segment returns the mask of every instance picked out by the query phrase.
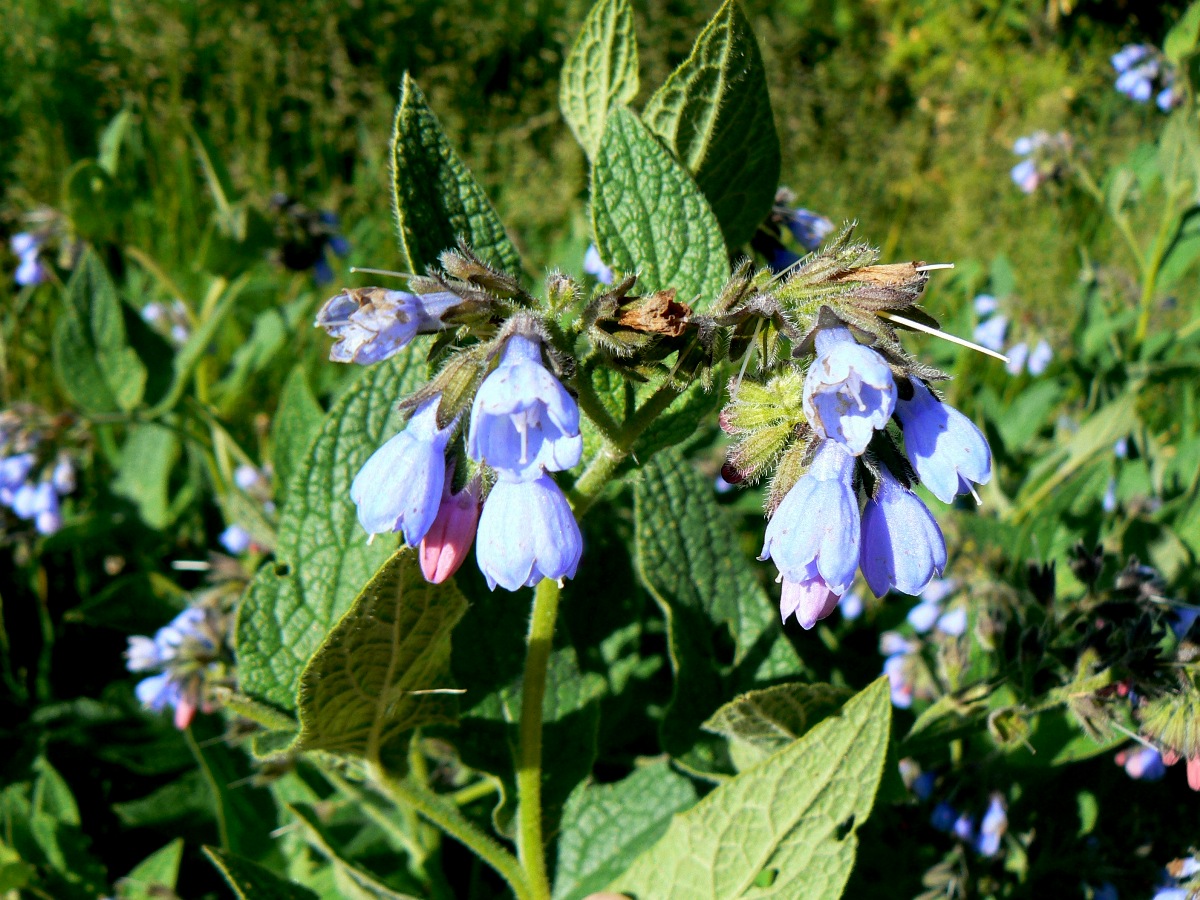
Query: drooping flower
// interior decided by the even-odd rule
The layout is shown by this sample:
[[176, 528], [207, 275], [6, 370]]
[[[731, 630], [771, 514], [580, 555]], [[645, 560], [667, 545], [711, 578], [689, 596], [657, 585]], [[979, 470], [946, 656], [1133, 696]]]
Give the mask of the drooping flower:
[[570, 507], [561, 490], [546, 473], [532, 480], [522, 481], [502, 479], [495, 484], [483, 507], [476, 540], [476, 557], [480, 569], [492, 590], [498, 585], [509, 591], [536, 584], [544, 578], [554, 580], [573, 577], [582, 554], [582, 537]]
[[980, 825], [978, 837], [975, 843], [975, 849], [980, 855], [991, 858], [998, 854], [1002, 837], [1007, 830], [1008, 820], [1003, 800], [1000, 794], [993, 793]]
[[972, 841], [975, 831], [975, 825], [973, 817], [969, 814], [965, 812], [960, 814], [954, 823], [952, 830], [954, 835], [962, 841], [967, 842]]
[[837, 608], [839, 597], [824, 581], [819, 575], [801, 582], [783, 579], [780, 607], [782, 619], [785, 623], [789, 616], [794, 614], [802, 629], [809, 630], [820, 620], [830, 615]]
[[956, 606], [955, 608], [943, 614], [937, 619], [936, 626], [938, 630], [947, 635], [955, 637], [961, 636], [965, 632], [968, 621], [967, 609], [962, 606]]
[[10, 245], [13, 252], [19, 259], [19, 264], [14, 276], [17, 283], [22, 286], [30, 286], [42, 283], [49, 279], [49, 273], [40, 261], [40, 249], [45, 240], [43, 235], [27, 232], [22, 232], [11, 236]]
[[498, 366], [484, 381], [477, 393], [472, 407], [467, 444], [468, 455], [477, 462], [483, 462], [497, 470], [502, 480], [530, 480], [540, 478], [543, 471], [561, 471], [577, 465], [582, 453], [579, 410], [575, 401], [559, 381], [542, 363], [540, 342], [520, 334], [514, 334], [507, 342]]
[[345, 290], [329, 299], [317, 314], [315, 324], [337, 340], [330, 351], [330, 361], [366, 365], [380, 362], [394, 355], [410, 343], [417, 334], [435, 332], [443, 328], [442, 318], [450, 309], [462, 303], [461, 297], [449, 292], [415, 294], [378, 288]]
[[858, 592], [851, 590], [842, 595], [838, 602], [838, 607], [844, 619], [848, 621], [853, 621], [857, 619], [862, 615], [864, 608], [864, 604], [862, 598]]
[[433, 523], [421, 542], [419, 556], [422, 571], [427, 581], [434, 584], [440, 583], [452, 576], [463, 563], [474, 540], [480, 515], [479, 495], [481, 488], [479, 480], [475, 478], [456, 494], [452, 492], [451, 481], [448, 473], [440, 505]]
[[1029, 354], [1027, 365], [1027, 369], [1030, 374], [1036, 376], [1041, 375], [1048, 366], [1053, 357], [1053, 352], [1049, 343], [1044, 339], [1040, 339]]
[[26, 452], [17, 454], [0, 459], [0, 503], [11, 507], [15, 500], [17, 494], [24, 485], [35, 464], [35, 457], [33, 453]]
[[1008, 325], [1008, 318], [1002, 314], [996, 314], [977, 325], [973, 332], [973, 341], [989, 349], [999, 352], [1003, 347]]
[[914, 378], [912, 399], [898, 401], [896, 415], [903, 427], [905, 452], [923, 484], [942, 502], [951, 503], [958, 494], [968, 492], [973, 484], [986, 484], [991, 478], [991, 453], [986, 439], [980, 430], [962, 413], [935, 397], [923, 383]]
[[234, 523], [226, 527], [219, 536], [218, 540], [221, 544], [230, 554], [239, 555], [247, 551], [252, 543], [252, 537], [241, 525]]
[[789, 208], [784, 211], [783, 223], [791, 233], [797, 242], [808, 251], [814, 251], [818, 249], [824, 240], [835, 229], [832, 221], [826, 217], [803, 208]]
[[775, 511], [767, 527], [760, 560], [772, 559], [786, 583], [809, 584], [819, 576], [826, 588], [839, 596], [848, 590], [853, 581], [859, 560], [860, 515], [857, 497], [853, 483], [855, 460], [841, 445], [830, 439], [821, 443], [808, 470], [791, 489]]
[[862, 520], [861, 567], [868, 584], [878, 598], [893, 588], [911, 595], [919, 595], [934, 576], [942, 574], [947, 560], [946, 547], [941, 531], [932, 515], [922, 501], [884, 469], [877, 487], [876, 496], [868, 501]]
[[590, 244], [586, 250], [583, 262], [583, 271], [594, 276], [599, 283], [610, 286], [614, 280], [614, 274], [612, 268], [606, 265], [601, 258], [598, 249], [594, 244]]
[[896, 388], [890, 367], [877, 352], [857, 342], [847, 327], [820, 328], [815, 337], [816, 357], [806, 375], [803, 393], [803, 408], [809, 422], [820, 437], [827, 437], [840, 443], [852, 454], [857, 456], [865, 450], [875, 430], [884, 428], [891, 416], [896, 404]]
[[1161, 779], [1166, 774], [1166, 766], [1159, 751], [1152, 747], [1138, 746], [1128, 750], [1124, 750], [1116, 754], [1115, 761], [1122, 766], [1130, 777], [1139, 780], [1155, 781]]
[[454, 422], [439, 430], [437, 423], [440, 394], [419, 405], [405, 429], [390, 439], [368, 459], [356, 476], [351, 486], [350, 495], [357, 508], [359, 522], [367, 532], [374, 534], [401, 531], [407, 544], [415, 548], [432, 526], [441, 502], [446, 470], [445, 451], [453, 430]]
[[913, 700], [914, 690], [909, 669], [908, 653], [897, 653], [889, 656], [885, 659], [882, 673], [888, 677], [892, 704], [897, 708], [904, 709], [911, 707]]

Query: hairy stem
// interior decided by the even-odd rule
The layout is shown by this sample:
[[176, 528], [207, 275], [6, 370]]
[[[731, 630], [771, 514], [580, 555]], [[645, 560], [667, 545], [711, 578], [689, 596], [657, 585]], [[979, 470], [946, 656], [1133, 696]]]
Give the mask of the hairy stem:
[[534, 900], [549, 900], [550, 890], [545, 861], [541, 798], [543, 714], [546, 680], [560, 595], [559, 583], [545, 578], [537, 585], [531, 618], [524, 672], [517, 761], [518, 819], [517, 845], [519, 858]]

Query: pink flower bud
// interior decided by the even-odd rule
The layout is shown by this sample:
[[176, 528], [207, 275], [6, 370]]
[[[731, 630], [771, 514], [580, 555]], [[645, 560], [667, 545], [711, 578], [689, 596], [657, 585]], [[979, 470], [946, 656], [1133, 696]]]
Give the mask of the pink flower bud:
[[452, 576], [463, 563], [474, 540], [480, 513], [480, 483], [477, 477], [457, 494], [451, 494], [449, 476], [442, 499], [433, 523], [421, 541], [419, 553], [421, 569], [427, 581], [437, 585]]
[[1187, 764], [1187, 778], [1189, 787], [1194, 791], [1200, 791], [1200, 756], [1195, 756], [1188, 759]]

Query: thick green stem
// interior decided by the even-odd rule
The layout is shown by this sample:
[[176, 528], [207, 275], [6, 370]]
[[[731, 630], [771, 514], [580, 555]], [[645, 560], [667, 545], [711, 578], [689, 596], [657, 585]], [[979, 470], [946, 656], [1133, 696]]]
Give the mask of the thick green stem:
[[532, 892], [518, 861], [496, 841], [466, 818], [453, 803], [408, 779], [398, 779], [391, 776], [379, 765], [373, 765], [372, 772], [375, 782], [401, 806], [409, 806], [446, 833], [467, 847], [505, 879], [518, 900], [541, 900], [544, 895]]
[[[550, 886], [546, 866], [541, 802], [543, 714], [546, 683], [561, 590], [558, 582], [545, 579], [536, 588], [530, 626], [524, 672], [517, 755], [518, 825], [517, 837], [518, 857], [532, 897], [536, 900], [550, 900]], [[636, 440], [678, 396], [679, 392], [667, 382], [627, 419], [617, 432], [607, 439], [575, 483], [569, 498], [576, 518], [581, 518], [609, 482], [619, 466], [629, 455]], [[581, 400], [588, 394], [580, 391]]]
[[552, 647], [560, 593], [559, 583], [545, 578], [537, 585], [532, 611], [524, 673], [517, 762], [518, 816], [517, 848], [521, 865], [535, 900], [549, 900], [550, 888], [545, 861], [541, 795], [543, 714], [547, 670]]
[[1172, 241], [1178, 221], [1176, 211], [1179, 195], [1172, 195], [1166, 206], [1142, 273], [1142, 288], [1139, 304], [1139, 315], [1134, 337], [1135, 342], [1138, 346], [1143, 343], [1147, 335], [1161, 266]]

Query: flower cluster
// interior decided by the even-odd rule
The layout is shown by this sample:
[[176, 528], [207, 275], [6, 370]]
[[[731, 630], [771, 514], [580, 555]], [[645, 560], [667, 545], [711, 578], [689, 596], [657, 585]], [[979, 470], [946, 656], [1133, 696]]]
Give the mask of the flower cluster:
[[40, 253], [46, 239], [45, 233], [35, 232], [21, 232], [12, 236], [10, 240], [11, 251], [20, 259], [14, 277], [18, 285], [29, 286], [40, 284], [49, 279], [49, 272], [40, 259]]
[[1200, 863], [1200, 859], [1195, 855], [1172, 860], [1165, 868], [1164, 881], [1153, 896], [1151, 900], [1192, 900], [1200, 890]]
[[[435, 386], [419, 397], [407, 426], [372, 455], [355, 478], [350, 490], [363, 528], [371, 533], [401, 532], [407, 545], [419, 547], [422, 571], [430, 582], [442, 582], [456, 571], [475, 541], [477, 562], [489, 585], [513, 591], [546, 578], [556, 580], [574, 576], [582, 551], [582, 536], [565, 496], [549, 474], [576, 466], [583, 450], [578, 404], [544, 362], [545, 337], [533, 317], [512, 319], [512, 327], [486, 347], [496, 364], [475, 390], [468, 416], [461, 397], [457, 409], [446, 409], [445, 391]], [[373, 362], [397, 352], [420, 331], [441, 327], [442, 315], [463, 301], [452, 292], [420, 295], [402, 294], [403, 301], [372, 304], [369, 315], [358, 322], [339, 315], [346, 293], [332, 299], [317, 321], [354, 352], [334, 350], [332, 359]], [[463, 454], [477, 469], [457, 493], [451, 488]], [[373, 291], [366, 296], [376, 301], [390, 292]], [[358, 331], [348, 331], [340, 324], [347, 318]], [[484, 472], [491, 487], [484, 502]]]
[[171, 707], [175, 726], [182, 731], [189, 726], [197, 710], [212, 712], [213, 704], [206, 691], [220, 671], [226, 625], [225, 618], [212, 604], [203, 603], [187, 608], [151, 637], [139, 635], [129, 637], [126, 655], [126, 668], [134, 673], [156, 672], [138, 683], [135, 690], [138, 699], [149, 711], [160, 712]]
[[20, 520], [32, 523], [38, 534], [51, 535], [62, 527], [61, 499], [76, 489], [76, 467], [71, 455], [67, 451], [54, 449], [55, 440], [49, 435], [57, 428], [43, 413], [32, 408], [0, 411], [0, 505], [8, 509]]
[[1032, 348], [1027, 340], [1018, 341], [1004, 350], [1009, 330], [1009, 318], [1000, 309], [999, 301], [992, 295], [982, 294], [975, 297], [973, 304], [979, 320], [973, 334], [974, 341], [989, 349], [999, 352], [1003, 351], [1010, 357], [1005, 367], [1010, 374], [1015, 376], [1026, 370], [1032, 376], [1041, 375], [1053, 359], [1053, 351], [1046, 338], [1039, 338]]
[[1118, 92], [1140, 103], [1148, 102], [1153, 94], [1159, 109], [1166, 113], [1183, 101], [1183, 92], [1179, 83], [1176, 70], [1155, 47], [1145, 44], [1131, 44], [1124, 47], [1111, 57], [1111, 63], [1117, 74], [1115, 85]]
[[[999, 854], [1002, 839], [1008, 828], [1007, 810], [1003, 795], [992, 791], [982, 817], [978, 821], [971, 813], [960, 810], [944, 799], [935, 804], [930, 815], [930, 824], [937, 830], [954, 836], [963, 843], [970, 844], [980, 856], [991, 858]], [[929, 802], [935, 793], [938, 781], [936, 774], [928, 770], [923, 770], [912, 758], [903, 758], [899, 764], [901, 778], [921, 803]]]
[[[991, 478], [991, 452], [980, 430], [959, 412], [937, 398], [920, 376], [903, 374], [902, 362], [860, 342], [845, 323], [826, 319], [810, 336], [815, 354], [805, 373], [801, 395], [802, 421], [791, 430], [801, 432], [803, 472], [784, 493], [767, 526], [761, 559], [774, 561], [783, 585], [781, 611], [785, 620], [793, 614], [805, 630], [832, 612], [851, 585], [858, 569], [877, 598], [894, 589], [917, 596], [944, 570], [947, 559], [944, 538], [930, 511], [910, 487], [918, 480], [946, 504]], [[745, 414], [735, 397], [726, 417], [735, 430]], [[903, 439], [906, 462], [897, 456], [895, 438], [887, 429], [892, 420]], [[729, 463], [738, 470], [744, 445], [734, 449]], [[865, 506], [860, 505], [859, 490], [866, 494]]]
[[1058, 177], [1071, 150], [1073, 141], [1065, 132], [1056, 135], [1040, 130], [1017, 139], [1013, 145], [1013, 153], [1024, 158], [1013, 166], [1010, 173], [1012, 181], [1026, 194], [1032, 194], [1044, 183]]

